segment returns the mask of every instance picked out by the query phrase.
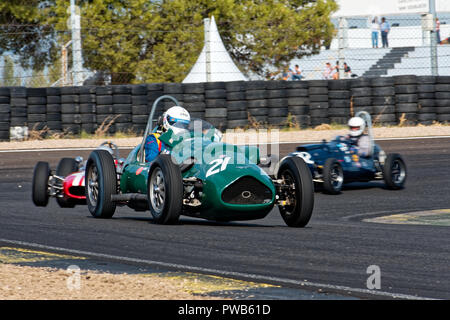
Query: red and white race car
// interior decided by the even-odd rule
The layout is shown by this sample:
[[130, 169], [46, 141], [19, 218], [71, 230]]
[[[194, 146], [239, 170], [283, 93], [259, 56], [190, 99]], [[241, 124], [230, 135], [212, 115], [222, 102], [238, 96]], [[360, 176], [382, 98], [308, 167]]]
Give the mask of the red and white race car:
[[[72, 208], [78, 204], [86, 204], [85, 187], [85, 162], [83, 162], [83, 158], [79, 156], [75, 158], [62, 158], [58, 164], [56, 172], [51, 171], [48, 162], [39, 161], [35, 166], [34, 170], [32, 188], [32, 200], [35, 205], [45, 207], [48, 203], [50, 197], [54, 197], [61, 208]], [[124, 160], [119, 158], [119, 151], [117, 146], [110, 141], [105, 141], [96, 149], [106, 150], [113, 156], [117, 170], [123, 164]]]

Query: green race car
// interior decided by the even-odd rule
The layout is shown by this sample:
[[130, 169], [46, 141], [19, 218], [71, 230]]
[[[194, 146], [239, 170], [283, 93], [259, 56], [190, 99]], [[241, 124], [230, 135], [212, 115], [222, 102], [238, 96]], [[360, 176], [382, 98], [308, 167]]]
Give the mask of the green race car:
[[305, 227], [309, 221], [314, 207], [314, 190], [311, 173], [304, 161], [298, 157], [286, 157], [281, 162], [276, 164], [277, 172], [269, 175], [263, 168], [272, 165], [267, 158], [261, 157], [257, 147], [226, 144], [221, 141], [221, 133], [210, 124], [200, 119], [193, 119], [183, 133], [175, 135], [170, 129], [159, 137], [165, 144], [168, 149], [151, 162], [145, 162], [144, 142], [151, 129], [155, 110], [159, 102], [164, 99], [170, 99], [179, 105], [175, 98], [168, 96], [163, 96], [154, 101], [142, 142], [132, 150], [121, 166], [116, 169], [112, 155], [102, 150], [96, 150], [91, 153], [86, 165], [85, 186], [88, 209], [95, 218], [108, 218], [112, 217], [118, 205], [126, 205], [138, 211], [150, 210], [154, 221], [161, 224], [174, 224], [183, 215], [217, 221], [230, 221], [262, 219], [277, 205], [282, 217], [289, 227]]

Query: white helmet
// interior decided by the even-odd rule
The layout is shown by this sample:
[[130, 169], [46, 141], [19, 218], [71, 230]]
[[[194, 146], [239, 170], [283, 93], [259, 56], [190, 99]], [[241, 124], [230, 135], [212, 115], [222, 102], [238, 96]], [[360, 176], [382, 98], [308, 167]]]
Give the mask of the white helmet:
[[162, 123], [163, 131], [167, 131], [171, 128], [176, 135], [187, 129], [190, 122], [190, 115], [187, 110], [180, 106], [175, 106], [168, 109], [162, 116]]
[[360, 117], [353, 117], [348, 121], [348, 125], [350, 130], [350, 136], [357, 137], [363, 134], [366, 124], [364, 120]]

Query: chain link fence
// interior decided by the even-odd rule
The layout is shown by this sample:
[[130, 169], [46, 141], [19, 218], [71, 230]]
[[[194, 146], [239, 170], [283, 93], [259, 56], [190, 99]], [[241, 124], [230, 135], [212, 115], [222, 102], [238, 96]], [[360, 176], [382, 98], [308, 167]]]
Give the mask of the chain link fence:
[[[363, 77], [393, 76], [411, 74], [422, 76], [432, 75], [432, 45], [436, 32], [425, 31], [423, 17], [418, 15], [390, 16], [385, 17], [390, 26], [390, 31], [386, 38], [388, 43], [383, 47], [380, 26], [382, 16], [373, 22], [373, 17], [349, 18], [342, 21], [335, 20], [335, 34], [330, 46], [322, 48], [319, 54], [292, 60], [288, 69], [278, 70], [267, 75], [267, 79], [293, 79], [294, 66], [298, 64], [303, 80], [328, 79]], [[151, 61], [145, 48], [156, 37], [165, 36], [170, 37], [171, 31], [165, 30], [148, 32], [143, 28], [81, 28], [81, 41], [83, 61], [82, 78], [85, 84], [95, 85], [110, 84], [149, 83], [158, 72], [171, 82], [178, 82], [185, 77], [196, 60], [203, 46], [203, 30], [197, 26], [185, 26], [192, 29], [189, 39], [179, 39], [173, 36], [173, 42], [168, 45], [155, 48], [152, 55], [183, 61], [177, 69], [168, 69]], [[1, 41], [9, 40], [12, 47], [16, 41], [24, 43], [23, 51], [19, 56], [6, 49], [0, 59], [0, 86], [17, 86], [36, 87], [69, 86], [73, 84], [73, 62], [70, 30], [58, 31], [51, 27], [37, 27], [33, 25], [21, 25], [9, 24], [0, 26]], [[438, 14], [440, 24], [437, 45], [437, 75], [450, 75], [450, 14]], [[181, 46], [186, 46], [187, 57], [170, 57], [170, 46]], [[341, 74], [337, 73], [338, 68], [344, 70]], [[250, 75], [251, 80], [258, 78]], [[330, 64], [328, 71], [326, 63]]]

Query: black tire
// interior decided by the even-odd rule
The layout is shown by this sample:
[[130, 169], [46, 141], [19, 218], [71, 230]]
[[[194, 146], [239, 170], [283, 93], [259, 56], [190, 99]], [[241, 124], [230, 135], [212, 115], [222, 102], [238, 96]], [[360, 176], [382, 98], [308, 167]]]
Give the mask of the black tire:
[[117, 205], [111, 200], [111, 196], [117, 193], [117, 176], [113, 158], [110, 153], [104, 150], [95, 150], [90, 155], [86, 165], [85, 181], [86, 195], [86, 202], [91, 215], [96, 218], [111, 218], [114, 214]]
[[340, 163], [334, 158], [330, 158], [326, 160], [324, 165], [322, 174], [323, 178], [323, 188], [325, 193], [331, 194], [335, 195], [341, 192], [344, 181], [344, 176], [342, 167]]
[[277, 179], [286, 179], [295, 184], [295, 202], [293, 206], [279, 206], [279, 210], [282, 217], [286, 224], [291, 227], [305, 227], [308, 223], [311, 217], [314, 206], [314, 187], [310, 170], [306, 164], [301, 158], [295, 157], [286, 157], [280, 164], [277, 174]]
[[407, 172], [406, 164], [400, 155], [394, 153], [392, 154], [388, 154], [385, 161], [383, 168], [383, 177], [385, 182], [388, 189], [395, 190], [402, 189], [406, 180]]
[[35, 165], [33, 176], [32, 189], [32, 197], [33, 203], [37, 206], [43, 207], [47, 206], [49, 198], [48, 189], [48, 183], [50, 172], [49, 163], [40, 161]]
[[[178, 165], [173, 162], [170, 155], [160, 154], [152, 164], [148, 174], [147, 193], [149, 208], [155, 222], [159, 224], [173, 224], [177, 222], [182, 211], [183, 197], [183, 185], [181, 171]], [[158, 177], [159, 177], [161, 183], [156, 187], [155, 184]], [[161, 197], [161, 187], [164, 187], [164, 193]]]
[[[62, 158], [59, 162], [56, 170], [56, 174], [57, 176], [66, 177], [72, 173], [78, 171], [78, 165], [74, 158]], [[59, 206], [63, 208], [72, 208], [76, 205], [75, 204], [70, 198], [61, 197], [63, 198], [57, 197], [56, 200]]]
[[113, 99], [112, 95], [97, 95], [96, 98], [96, 104], [99, 105], [111, 105], [113, 103]]

